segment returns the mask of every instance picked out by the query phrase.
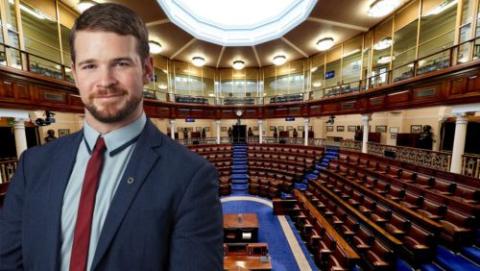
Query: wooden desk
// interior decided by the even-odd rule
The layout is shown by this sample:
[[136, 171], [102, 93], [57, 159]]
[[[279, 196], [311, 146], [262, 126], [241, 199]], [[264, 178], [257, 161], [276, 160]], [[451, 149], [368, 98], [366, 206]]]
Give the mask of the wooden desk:
[[257, 242], [258, 236], [258, 219], [256, 213], [245, 213], [241, 214], [224, 214], [224, 243], [247, 242]]
[[230, 256], [224, 256], [224, 270], [236, 270], [234, 271], [243, 270], [271, 270], [272, 266], [271, 262], [269, 258], [263, 258], [267, 260], [262, 262], [261, 257], [263, 256], [256, 256], [236, 255]]

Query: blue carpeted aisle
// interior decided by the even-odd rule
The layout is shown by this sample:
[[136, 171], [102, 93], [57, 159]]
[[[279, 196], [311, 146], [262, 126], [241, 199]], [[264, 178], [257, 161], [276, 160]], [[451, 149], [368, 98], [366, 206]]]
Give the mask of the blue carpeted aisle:
[[[257, 213], [259, 221], [259, 242], [264, 242], [268, 243], [270, 255], [271, 255], [272, 265], [274, 271], [300, 271], [282, 229], [277, 217], [273, 213], [272, 208], [263, 204], [256, 202], [241, 200], [243, 201], [233, 201], [223, 202], [223, 210], [224, 214], [229, 213]], [[317, 270], [303, 243], [300, 241], [299, 243], [302, 248], [302, 250], [311, 266], [312, 270]], [[292, 229], [298, 241], [300, 239], [295, 229]]]
[[247, 176], [248, 170], [248, 158], [247, 151], [248, 153], [248, 148], [246, 144], [234, 144], [232, 150], [232, 174], [231, 178], [232, 182], [232, 195], [248, 195], [248, 174]]

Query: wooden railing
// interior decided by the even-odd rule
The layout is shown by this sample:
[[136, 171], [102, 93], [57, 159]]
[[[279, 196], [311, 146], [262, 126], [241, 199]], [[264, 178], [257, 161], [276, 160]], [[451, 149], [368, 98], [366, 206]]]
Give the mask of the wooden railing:
[[480, 155], [476, 154], [464, 154], [463, 156], [462, 173], [463, 175], [480, 179]]
[[11, 159], [0, 160], [0, 184], [3, 183], [9, 182], [13, 176], [14, 173], [17, 167], [17, 160], [13, 158]]

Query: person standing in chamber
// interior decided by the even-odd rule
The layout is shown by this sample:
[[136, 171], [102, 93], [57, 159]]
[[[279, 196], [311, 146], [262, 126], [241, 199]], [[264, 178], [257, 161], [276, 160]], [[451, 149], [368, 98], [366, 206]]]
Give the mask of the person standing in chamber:
[[146, 116], [143, 109], [143, 87], [153, 75], [153, 61], [149, 54], [147, 29], [139, 16], [126, 7], [116, 4], [98, 4], [78, 16], [71, 32], [70, 45], [72, 52], [72, 72], [85, 109], [84, 129], [79, 132], [60, 138], [48, 144], [28, 149], [20, 157], [17, 170], [10, 185], [0, 217], [0, 270], [120, 271], [125, 270], [223, 270], [223, 234], [222, 211], [218, 195], [218, 175], [214, 167], [204, 159], [188, 150], [160, 132]]

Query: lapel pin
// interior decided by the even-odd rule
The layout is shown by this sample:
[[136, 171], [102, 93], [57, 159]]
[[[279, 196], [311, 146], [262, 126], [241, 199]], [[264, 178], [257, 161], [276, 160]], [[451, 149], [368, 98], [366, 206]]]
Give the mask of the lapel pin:
[[133, 177], [129, 177], [127, 180], [128, 185], [129, 184], [133, 184], [134, 182], [134, 178]]

